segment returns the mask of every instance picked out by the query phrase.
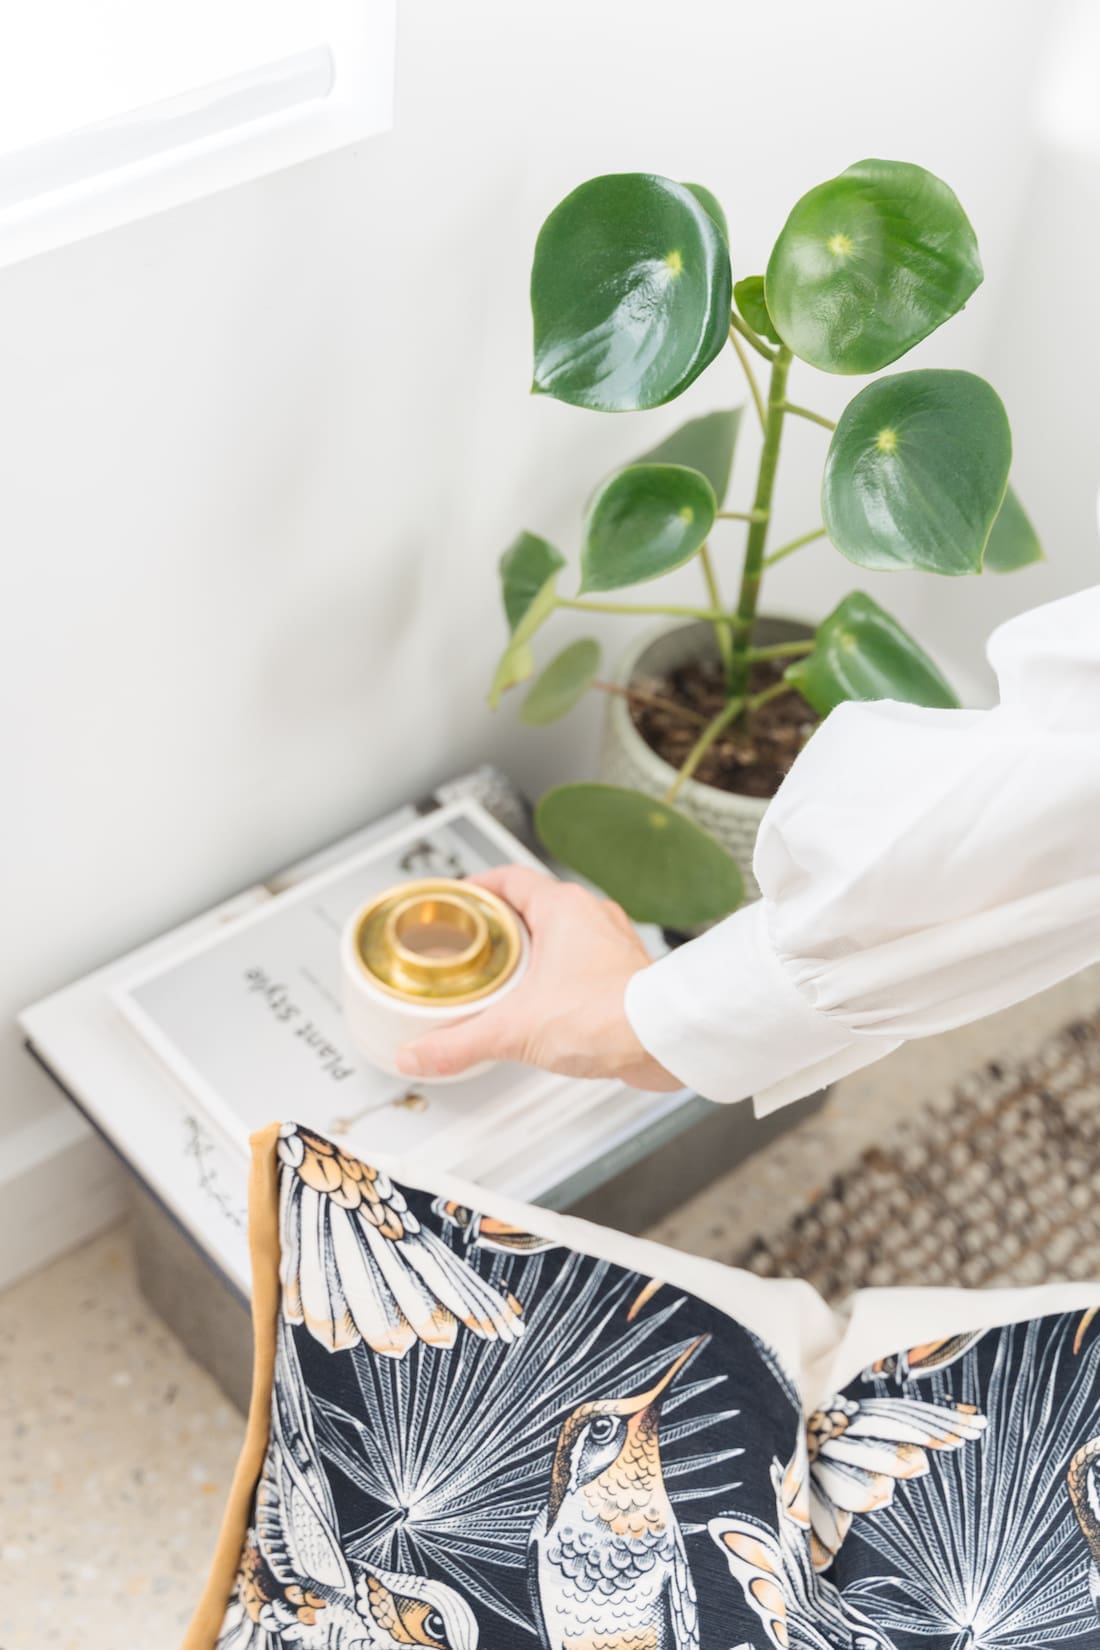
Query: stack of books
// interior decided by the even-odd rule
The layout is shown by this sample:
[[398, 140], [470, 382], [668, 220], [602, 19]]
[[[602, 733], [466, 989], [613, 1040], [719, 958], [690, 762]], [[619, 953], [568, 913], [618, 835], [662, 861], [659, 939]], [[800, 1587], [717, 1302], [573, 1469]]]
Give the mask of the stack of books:
[[[311, 1126], [369, 1160], [373, 1150], [453, 1172], [523, 1199], [563, 1206], [689, 1120], [701, 1105], [687, 1093], [646, 1095], [617, 1083], [550, 1077], [523, 1067], [501, 1065], [463, 1082], [413, 1086], [369, 1066], [348, 1038], [340, 1003], [339, 935], [347, 919], [372, 894], [403, 879], [465, 875], [511, 861], [543, 866], [522, 839], [523, 815], [517, 796], [489, 769], [408, 806], [25, 1011], [21, 1021], [33, 1052], [233, 1284], [248, 1289], [245, 1204], [249, 1133], [273, 1119], [293, 1119]], [[660, 935], [645, 935], [653, 950], [661, 949]]]

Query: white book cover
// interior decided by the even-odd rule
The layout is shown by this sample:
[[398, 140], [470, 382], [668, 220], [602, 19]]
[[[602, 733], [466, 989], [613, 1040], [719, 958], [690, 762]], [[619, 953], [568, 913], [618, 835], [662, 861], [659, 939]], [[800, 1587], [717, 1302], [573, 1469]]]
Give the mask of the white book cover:
[[[404, 1155], [517, 1197], [562, 1207], [688, 1126], [706, 1105], [685, 1094], [643, 1094], [618, 1084], [553, 1078], [511, 1065], [461, 1085], [426, 1089], [409, 1105], [404, 1084], [369, 1069], [349, 1045], [339, 1007], [337, 933], [344, 919], [370, 892], [405, 877], [468, 872], [515, 860], [546, 867], [457, 783], [443, 789], [457, 799], [426, 813], [408, 805], [25, 1009], [19, 1019], [36, 1055], [238, 1289], [248, 1288], [245, 1204], [249, 1131], [278, 1118], [298, 1118], [369, 1158], [371, 1148]], [[656, 951], [660, 936], [642, 931]]]
[[[546, 1108], [553, 1094], [567, 1086], [574, 1116], [614, 1093], [620, 1085], [567, 1083], [515, 1066], [502, 1065], [462, 1083], [412, 1086], [369, 1065], [348, 1036], [341, 1007], [339, 941], [345, 922], [370, 896], [402, 880], [439, 875], [460, 876], [531, 855], [475, 802], [465, 798], [406, 825], [262, 903], [255, 909], [115, 988], [115, 1000], [125, 1017], [231, 1141], [243, 1147], [250, 1133], [274, 1117], [292, 1117], [361, 1149], [402, 1155], [411, 1150], [452, 1167], [472, 1157], [481, 1170], [561, 1122], [561, 1108]], [[521, 1133], [507, 1134], [510, 1119]]]

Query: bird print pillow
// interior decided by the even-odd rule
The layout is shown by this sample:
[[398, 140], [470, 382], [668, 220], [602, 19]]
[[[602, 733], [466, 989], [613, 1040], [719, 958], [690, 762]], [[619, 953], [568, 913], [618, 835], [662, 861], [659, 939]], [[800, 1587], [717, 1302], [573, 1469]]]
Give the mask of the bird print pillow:
[[942, 1337], [884, 1355], [807, 1415], [780, 1359], [759, 1336], [703, 1298], [562, 1240], [576, 1224], [550, 1216], [551, 1236], [409, 1186], [293, 1124], [257, 1137], [252, 1198], [256, 1382], [248, 1436], [209, 1584], [183, 1650], [876, 1650], [1015, 1650], [1100, 1645], [1100, 1335], [1082, 1310]]

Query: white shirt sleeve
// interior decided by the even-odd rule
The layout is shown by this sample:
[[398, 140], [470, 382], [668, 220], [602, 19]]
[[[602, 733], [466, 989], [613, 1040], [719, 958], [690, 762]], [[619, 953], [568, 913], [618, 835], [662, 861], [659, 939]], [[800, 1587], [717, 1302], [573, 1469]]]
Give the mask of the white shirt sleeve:
[[932, 1035], [1012, 1005], [1100, 959], [1100, 586], [1015, 618], [992, 634], [987, 651], [1000, 685], [1000, 704], [987, 711], [934, 710], [892, 702], [846, 703], [832, 712], [798, 758], [764, 816], [753, 861], [763, 897], [630, 980], [625, 1010], [641, 1042], [666, 1069], [709, 1099], [735, 1101], [754, 1094], [761, 1115], [876, 1060], [910, 1038]]

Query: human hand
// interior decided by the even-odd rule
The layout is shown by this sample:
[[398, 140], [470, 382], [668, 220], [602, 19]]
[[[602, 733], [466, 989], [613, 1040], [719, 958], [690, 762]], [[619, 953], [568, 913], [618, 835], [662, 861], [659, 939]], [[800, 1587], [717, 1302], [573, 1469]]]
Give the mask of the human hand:
[[531, 957], [524, 979], [500, 1003], [461, 1023], [425, 1035], [397, 1052], [397, 1065], [405, 1076], [427, 1078], [455, 1075], [483, 1061], [514, 1061], [573, 1077], [618, 1079], [635, 1089], [672, 1092], [682, 1084], [648, 1054], [625, 1016], [624, 995], [629, 979], [652, 960], [620, 905], [526, 867], [508, 866], [471, 877], [469, 881], [503, 898], [519, 912], [531, 935]]

